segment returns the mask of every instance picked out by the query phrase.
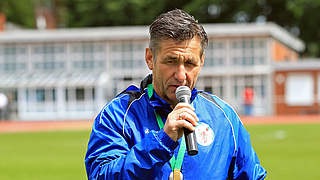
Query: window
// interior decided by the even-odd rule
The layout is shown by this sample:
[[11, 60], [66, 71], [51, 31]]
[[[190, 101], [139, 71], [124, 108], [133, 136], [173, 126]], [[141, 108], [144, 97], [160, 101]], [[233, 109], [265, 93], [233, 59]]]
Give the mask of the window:
[[45, 103], [55, 102], [56, 100], [56, 92], [55, 88], [34, 88], [36, 89], [31, 88], [27, 88], [25, 92], [26, 94], [26, 101], [28, 102]]
[[45, 100], [45, 90], [43, 89], [36, 89], [36, 101], [39, 102], [44, 102]]
[[69, 96], [69, 89], [67, 87], [65, 90], [65, 101], [69, 101], [70, 97]]
[[63, 69], [65, 66], [66, 54], [65, 50], [65, 46], [56, 44], [41, 44], [43, 45], [38, 45], [33, 47], [32, 50], [33, 68], [37, 70], [46, 70], [44, 71], [50, 70]]
[[242, 100], [243, 96], [244, 89], [247, 87], [252, 87], [254, 90], [254, 96], [257, 101], [266, 98], [266, 87], [267, 79], [266, 75], [247, 75], [243, 76], [236, 76], [232, 78], [232, 88], [233, 94], [232, 94], [234, 98], [240, 101]]
[[105, 45], [101, 43], [77, 43], [79, 44], [75, 44], [71, 45], [71, 52], [72, 68], [76, 70], [95, 70], [104, 69], [105, 65], [106, 58], [105, 49]]
[[77, 87], [75, 88], [66, 88], [65, 91], [65, 100], [68, 102], [85, 101], [93, 101], [95, 98], [95, 88], [91, 87], [85, 87], [87, 88], [81, 87]]
[[83, 88], [76, 88], [75, 95], [76, 93], [76, 101], [84, 101], [85, 99], [85, 89]]
[[5, 45], [1, 47], [0, 48], [0, 72], [16, 72], [21, 71], [26, 69], [26, 62], [27, 52], [26, 47], [24, 47], [16, 45]]
[[35, 88], [35, 92], [36, 102], [52, 102], [56, 101], [56, 92], [54, 88], [50, 88], [46, 89], [42, 88], [37, 88], [36, 90]]
[[267, 97], [266, 96], [266, 92], [264, 91], [266, 91], [265, 87], [266, 89], [266, 84], [267, 80], [266, 76], [262, 76], [260, 79], [260, 83], [257, 87], [257, 91], [258, 91], [257, 95], [259, 95], [263, 98]]
[[197, 88], [199, 89], [203, 89], [204, 91], [212, 93], [220, 97], [224, 97], [225, 93], [224, 92], [225, 85], [223, 79], [223, 77], [201, 77], [197, 83]]
[[208, 47], [206, 50], [206, 58], [204, 62], [204, 66], [206, 67], [221, 66], [226, 64], [226, 49], [225, 42], [221, 41], [216, 41], [212, 40], [208, 42]]
[[266, 49], [266, 41], [262, 39], [242, 39], [240, 40], [233, 40], [231, 45], [231, 49], [232, 53], [231, 54], [231, 62], [233, 65], [240, 66], [262, 65], [266, 63], [267, 52]]
[[58, 110], [56, 104], [56, 92], [55, 88], [27, 88], [26, 91], [26, 103], [27, 103], [26, 107], [26, 111], [29, 112], [55, 112]]
[[302, 105], [306, 105], [304, 106], [312, 105], [314, 101], [314, 90], [313, 79], [311, 75], [305, 74], [290, 74], [292, 75], [288, 75], [287, 80], [285, 86], [285, 101], [287, 105], [295, 106]]
[[111, 50], [112, 56], [111, 54], [112, 60], [112, 67], [118, 69], [135, 69], [144, 67], [144, 56], [145, 44], [144, 42], [130, 41], [122, 41], [120, 42], [115, 42], [111, 44]]
[[233, 96], [236, 100], [237, 99], [241, 97], [239, 90], [239, 87], [241, 87], [241, 81], [239, 77], [234, 77], [233, 80], [232, 84], [233, 88], [232, 87], [233, 92]]

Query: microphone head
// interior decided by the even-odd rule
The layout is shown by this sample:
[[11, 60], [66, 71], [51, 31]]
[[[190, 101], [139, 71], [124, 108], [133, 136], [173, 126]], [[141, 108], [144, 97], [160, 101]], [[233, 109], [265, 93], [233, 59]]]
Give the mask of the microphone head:
[[189, 100], [191, 96], [191, 91], [189, 87], [185, 86], [180, 86], [176, 89], [175, 94], [176, 94], [176, 98], [177, 98], [179, 102], [181, 102], [180, 99], [184, 97], [188, 97]]

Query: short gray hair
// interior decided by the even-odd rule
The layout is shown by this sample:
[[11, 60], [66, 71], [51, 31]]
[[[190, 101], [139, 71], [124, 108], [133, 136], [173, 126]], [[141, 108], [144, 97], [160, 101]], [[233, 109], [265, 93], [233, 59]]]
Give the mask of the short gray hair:
[[149, 29], [150, 38], [149, 47], [154, 55], [156, 55], [156, 50], [160, 49], [159, 44], [161, 40], [165, 40], [172, 39], [176, 41], [181, 42], [192, 39], [196, 36], [200, 37], [201, 42], [201, 46], [200, 57], [202, 56], [205, 48], [207, 47], [208, 41], [207, 33], [205, 31], [202, 25], [201, 26], [195, 18], [184, 11], [179, 9], [176, 9], [162, 14], [157, 17], [150, 26]]

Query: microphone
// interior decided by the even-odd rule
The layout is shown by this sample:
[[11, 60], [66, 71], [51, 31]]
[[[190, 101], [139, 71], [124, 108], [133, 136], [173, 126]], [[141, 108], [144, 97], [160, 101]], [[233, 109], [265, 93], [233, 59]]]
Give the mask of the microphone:
[[[198, 154], [198, 149], [195, 132], [193, 130], [193, 132], [185, 128], [184, 129], [184, 133], [185, 139], [188, 155], [192, 156]], [[190, 88], [186, 86], [179, 86], [176, 90], [175, 94], [178, 101], [181, 102], [190, 104], [191, 92]]]

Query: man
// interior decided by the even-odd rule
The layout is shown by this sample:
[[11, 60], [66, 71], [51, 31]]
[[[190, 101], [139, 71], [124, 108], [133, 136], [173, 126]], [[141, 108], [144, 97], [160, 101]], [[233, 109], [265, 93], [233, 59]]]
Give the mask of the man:
[[[181, 10], [173, 10], [159, 16], [150, 26], [150, 41], [149, 48], [146, 48], [145, 59], [148, 67], [153, 73], [142, 81], [140, 89], [132, 85], [106, 105], [97, 117], [93, 126], [85, 161], [88, 179], [163, 179], [201, 179], [264, 179], [266, 172], [260, 165], [257, 157], [251, 145], [248, 133], [231, 107], [214, 95], [196, 90], [194, 87], [204, 62], [204, 50], [208, 43], [207, 35], [203, 28], [192, 16]], [[199, 152], [194, 156], [189, 156], [184, 149], [183, 127], [196, 132]], [[192, 90], [191, 105], [184, 103], [178, 103], [174, 91], [181, 85], [187, 86]]]
[[254, 97], [254, 91], [252, 87], [246, 87], [244, 91], [244, 114], [248, 116], [251, 116], [252, 114], [253, 103]]

